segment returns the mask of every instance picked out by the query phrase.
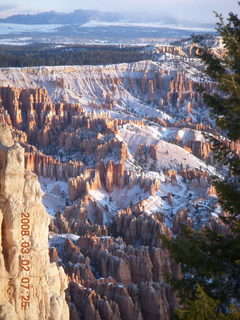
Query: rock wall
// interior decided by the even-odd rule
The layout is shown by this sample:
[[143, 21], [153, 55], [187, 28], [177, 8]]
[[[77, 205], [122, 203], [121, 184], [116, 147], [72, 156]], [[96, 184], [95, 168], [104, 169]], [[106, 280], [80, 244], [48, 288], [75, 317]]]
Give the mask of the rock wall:
[[[177, 302], [174, 294], [170, 289], [163, 281], [165, 271], [180, 277], [180, 269], [171, 260], [167, 251], [160, 248], [151, 248], [142, 246], [135, 248], [132, 246], [126, 246], [120, 238], [117, 240], [111, 237], [92, 237], [86, 236], [80, 238], [74, 243], [70, 240], [64, 240], [64, 249], [59, 252], [59, 258], [54, 249], [51, 253], [51, 258], [57, 261], [61, 258], [61, 262], [69, 276], [70, 283], [68, 292], [76, 309], [80, 311], [83, 319], [88, 319], [92, 317], [100, 320], [111, 319], [114, 313], [114, 319], [144, 319], [148, 320], [153, 319], [170, 320], [170, 315]], [[92, 271], [93, 269], [98, 271], [101, 278], [96, 279]]]
[[160, 187], [160, 182], [158, 179], [154, 179], [150, 178], [146, 173], [137, 174], [133, 171], [126, 172], [124, 161], [120, 161], [119, 163], [116, 163], [111, 160], [106, 163], [102, 160], [101, 160], [98, 165], [97, 169], [85, 169], [82, 174], [75, 178], [69, 179], [68, 186], [68, 191], [71, 202], [78, 198], [88, 194], [90, 190], [95, 190], [98, 188], [104, 187], [106, 191], [112, 193], [114, 186], [121, 188], [127, 185], [129, 189], [138, 184], [143, 188], [144, 192], [150, 192], [150, 195], [154, 195], [156, 191], [158, 191]]
[[[58, 267], [55, 263], [50, 263], [48, 252], [48, 228], [49, 218], [41, 202], [41, 191], [35, 175], [29, 171], [24, 169], [24, 149], [18, 144], [14, 144], [8, 127], [1, 125], [0, 128], [0, 226], [1, 239], [0, 248], [0, 269], [1, 275], [0, 280], [1, 284], [0, 301], [0, 318], [4, 320], [11, 319], [25, 320], [27, 319], [38, 320], [42, 319], [51, 320], [65, 320], [69, 319], [69, 313], [68, 306], [65, 300], [65, 290], [67, 287], [67, 279], [62, 267]], [[24, 215], [28, 217], [23, 220], [28, 222], [28, 235], [23, 235], [21, 226]], [[30, 244], [30, 250], [26, 254], [23, 248], [27, 247], [26, 243]], [[24, 308], [20, 305], [26, 301], [30, 304]], [[26, 289], [26, 284], [29, 280], [29, 288]], [[21, 298], [23, 295], [26, 299]], [[21, 285], [25, 284], [25, 288]]]
[[101, 187], [101, 184], [99, 172], [95, 170], [88, 170], [86, 169], [81, 175], [75, 178], [73, 178], [69, 179], [68, 186], [68, 192], [70, 200], [73, 201], [77, 199], [79, 197], [83, 196], [89, 192], [91, 190], [93, 190]]
[[68, 181], [69, 178], [78, 176], [84, 171], [84, 166], [82, 162], [75, 161], [63, 162], [58, 158], [57, 160], [52, 156], [48, 156], [38, 151], [31, 152], [25, 152], [25, 168], [34, 172], [39, 176], [47, 177], [55, 179]]
[[[184, 117], [189, 115], [203, 105], [202, 94], [197, 91], [199, 84], [203, 85], [207, 90], [212, 91], [216, 90], [215, 84], [209, 81], [198, 82], [185, 72], [178, 72], [171, 68], [161, 68], [152, 61], [143, 61], [138, 63], [106, 66], [102, 67], [98, 66], [77, 66], [69, 68], [62, 67], [30, 68], [25, 72], [23, 81], [22, 71], [16, 72], [15, 79], [8, 80], [7, 70], [1, 71], [4, 82], [13, 84], [22, 87], [38, 86], [44, 81], [47, 89], [52, 100], [64, 101], [71, 97], [71, 100], [80, 101], [82, 97], [85, 97], [90, 107], [114, 110], [119, 100], [130, 94], [137, 98], [140, 98], [147, 103], [156, 105], [160, 109], [171, 113], [177, 116], [181, 115]], [[30, 95], [33, 102], [33, 107], [29, 113], [28, 117], [34, 122], [35, 116], [34, 106], [35, 100], [39, 100], [38, 96], [41, 96], [41, 102], [46, 100], [44, 89], [36, 94], [26, 88], [23, 100]], [[24, 120], [18, 110], [21, 110], [21, 105], [16, 108], [15, 115], [10, 114], [11, 119], [14, 118], [14, 122], [20, 126]], [[179, 53], [182, 49], [179, 47], [164, 46], [161, 50], [167, 52]], [[17, 102], [17, 95], [11, 92], [9, 100]], [[72, 123], [80, 122], [78, 118], [75, 118]], [[202, 119], [209, 120], [203, 115], [201, 115]], [[49, 117], [54, 116], [54, 107], [53, 112]], [[65, 93], [67, 87], [68, 93]], [[64, 77], [67, 73], [68, 77]]]
[[46, 89], [37, 88], [35, 89], [21, 89], [13, 87], [0, 87], [0, 122], [8, 124], [12, 124], [14, 128], [26, 132], [30, 143], [37, 144], [42, 147], [46, 147], [49, 144], [56, 141], [60, 133], [69, 123], [72, 115], [81, 113], [82, 109], [79, 104], [61, 103], [53, 104]]

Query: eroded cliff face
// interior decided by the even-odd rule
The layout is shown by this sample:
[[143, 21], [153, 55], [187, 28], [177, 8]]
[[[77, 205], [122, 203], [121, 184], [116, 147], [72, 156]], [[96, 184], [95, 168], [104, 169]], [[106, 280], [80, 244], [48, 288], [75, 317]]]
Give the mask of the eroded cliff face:
[[[141, 105], [144, 110], [138, 110], [134, 107], [135, 114], [153, 116], [162, 118], [164, 112], [173, 115], [179, 119], [183, 119], [189, 117], [189, 121], [194, 120], [196, 109], [200, 109], [204, 105], [202, 95], [197, 89], [200, 84], [210, 91], [216, 90], [215, 84], [209, 81], [200, 82], [197, 78], [193, 78], [191, 74], [191, 70], [182, 70], [161, 62], [161, 67], [158, 63], [149, 60], [130, 64], [125, 64], [105, 66], [40, 67], [36, 68], [25, 68], [9, 72], [8, 68], [0, 70], [0, 82], [4, 87], [4, 84], [18, 88], [12, 89], [3, 88], [0, 92], [3, 105], [9, 104], [10, 106], [19, 102], [16, 110], [8, 110], [12, 123], [21, 129], [23, 120], [22, 111], [27, 100], [28, 111], [26, 116], [29, 122], [28, 131], [34, 130], [35, 123], [39, 121], [39, 106], [44, 105], [43, 111], [52, 111], [48, 118], [54, 117], [56, 112], [60, 116], [60, 120], [63, 121], [66, 106], [69, 102], [78, 103], [95, 109], [110, 110], [119, 110], [125, 103], [128, 111], [132, 112], [132, 107], [129, 102]], [[199, 121], [208, 121], [208, 114], [198, 113]], [[61, 102], [61, 106], [54, 107], [50, 100], [53, 101]], [[1, 116], [10, 122], [9, 116], [4, 111]], [[146, 108], [140, 101], [155, 107], [153, 108]], [[66, 87], [62, 87], [57, 79], [64, 81]], [[43, 82], [46, 89], [39, 89]], [[55, 119], [58, 125], [59, 119]], [[44, 113], [41, 119], [44, 120]], [[50, 97], [47, 97], [47, 92]]]
[[[175, 295], [164, 281], [164, 274], [167, 272], [181, 278], [181, 268], [173, 262], [166, 249], [162, 248], [159, 234], [171, 235], [171, 231], [166, 226], [163, 220], [153, 216], [149, 216], [139, 211], [130, 209], [119, 213], [113, 227], [109, 232], [115, 236], [94, 236], [89, 234], [84, 236], [62, 235], [61, 241], [53, 232], [50, 237], [50, 244], [58, 249], [58, 253], [53, 247], [50, 258], [54, 261], [60, 261], [69, 275], [69, 294], [76, 309], [79, 310], [84, 319], [113, 319], [156, 319], [171, 320], [170, 315], [178, 303]], [[59, 216], [56, 225], [61, 226], [65, 218]]]
[[[31, 273], [33, 277], [41, 273], [31, 288], [33, 309], [37, 311], [36, 320], [40, 311], [46, 319], [68, 319], [68, 309], [64, 291], [67, 287], [66, 299], [70, 308], [70, 319], [123, 319], [170, 320], [171, 314], [178, 302], [175, 295], [164, 281], [165, 271], [181, 278], [181, 270], [172, 260], [166, 250], [162, 247], [159, 234], [171, 236], [179, 232], [179, 223], [184, 223], [192, 226], [198, 223], [196, 218], [198, 201], [213, 194], [210, 177], [205, 164], [191, 154], [193, 148], [197, 157], [206, 158], [209, 151], [199, 146], [196, 132], [199, 128], [190, 125], [184, 130], [173, 127], [168, 123], [153, 121], [154, 127], [148, 126], [148, 122], [130, 117], [125, 119], [112, 119], [109, 113], [87, 113], [79, 104], [53, 104], [45, 91], [11, 88], [2, 88], [4, 109], [10, 113], [10, 126], [14, 141], [2, 142], [8, 145], [2, 149], [3, 168], [9, 167], [10, 174], [2, 173], [9, 189], [0, 188], [3, 201], [7, 207], [9, 198], [12, 204], [9, 209], [17, 222], [17, 217], [13, 213], [28, 210], [34, 216], [30, 231], [34, 251], [29, 253], [29, 259], [33, 265]], [[4, 217], [3, 230], [16, 230], [13, 237], [10, 232], [2, 244], [4, 272], [8, 277], [14, 275], [9, 296], [3, 291], [6, 303], [10, 301], [14, 316], [24, 320], [25, 315], [31, 317], [32, 309], [26, 309], [26, 315], [17, 301], [22, 278], [16, 258], [20, 254], [21, 244], [19, 222], [14, 225]], [[47, 255], [47, 231], [48, 219], [40, 202], [41, 192], [33, 172], [50, 183], [68, 184], [66, 199], [62, 197], [62, 192], [55, 187], [64, 209], [60, 212], [55, 211], [56, 217], [50, 221], [50, 264]], [[165, 130], [170, 130], [167, 139], [170, 143], [158, 139]], [[178, 196], [189, 208], [185, 211], [179, 208]], [[16, 167], [8, 166], [8, 153], [12, 155]], [[192, 193], [197, 204], [188, 205]], [[29, 131], [29, 115], [30, 110], [32, 114], [32, 125]], [[8, 118], [5, 114], [0, 120], [8, 125]], [[13, 176], [17, 174], [17, 185], [12, 183]], [[5, 248], [15, 246], [14, 253]], [[62, 267], [68, 276], [67, 283]], [[54, 195], [46, 204], [56, 199]], [[42, 96], [40, 100], [31, 96]], [[196, 169], [202, 164], [203, 170]], [[16, 97], [11, 104], [12, 95]], [[8, 216], [5, 209], [3, 216]], [[168, 226], [170, 220], [172, 231]], [[37, 150], [40, 145], [43, 151]], [[215, 220], [214, 229], [218, 226]]]
[[[183, 70], [178, 66], [187, 59], [193, 59], [193, 48], [183, 48], [175, 46], [158, 47], [159, 62], [145, 61], [136, 63], [107, 66], [44, 67], [0, 70], [0, 122], [9, 125], [15, 144], [2, 134], [1, 163], [0, 172], [1, 176], [2, 240], [1, 271], [13, 280], [2, 280], [3, 289], [0, 301], [11, 303], [11, 311], [24, 320], [24, 313], [17, 302], [22, 274], [19, 270], [17, 259], [21, 253], [21, 234], [19, 238], [19, 214], [23, 211], [31, 213], [30, 239], [33, 250], [29, 253], [33, 277], [42, 270], [41, 277], [32, 282], [32, 308], [43, 314], [43, 319], [67, 319], [67, 306], [64, 300], [65, 287], [71, 320], [107, 319], [170, 320], [172, 311], [179, 305], [175, 295], [164, 281], [164, 273], [168, 272], [181, 279], [181, 269], [170, 257], [168, 251], [163, 248], [159, 235], [176, 236], [180, 231], [180, 224], [201, 228], [203, 221], [223, 234], [228, 232], [216, 217], [219, 207], [211, 178], [214, 171], [210, 144], [204, 137], [204, 132], [219, 136], [219, 131], [215, 129], [198, 88], [200, 82], [207, 90], [216, 91], [215, 85], [207, 79], [200, 80], [201, 74], [192, 68]], [[41, 203], [41, 192], [33, 172], [37, 175], [44, 191], [43, 202], [52, 217], [49, 225], [50, 263], [47, 256], [47, 231], [48, 219]], [[239, 142], [225, 141], [234, 152], [239, 152]], [[68, 288], [62, 267], [67, 275]], [[30, 309], [27, 319], [32, 319]], [[45, 88], [38, 88], [44, 84]]]
[[[49, 218], [41, 202], [41, 197], [42, 193], [36, 175], [29, 171], [24, 169], [24, 149], [18, 144], [13, 142], [10, 131], [7, 126], [1, 125], [0, 128], [0, 226], [1, 239], [0, 252], [1, 289], [0, 296], [0, 319], [4, 320], [49, 319], [65, 320], [69, 319], [69, 313], [68, 306], [65, 300], [65, 290], [67, 287], [67, 281], [66, 276], [62, 267], [58, 267], [55, 263], [50, 263], [48, 252], [48, 230]], [[28, 223], [29, 228], [25, 229], [21, 228], [24, 217]], [[31, 247], [28, 253], [23, 253], [24, 246], [28, 247], [27, 244]], [[29, 302], [29, 306], [22, 307], [22, 302]], [[30, 234], [26, 235], [21, 230], [28, 230]], [[26, 261], [26, 267], [24, 268], [25, 263], [20, 261]]]

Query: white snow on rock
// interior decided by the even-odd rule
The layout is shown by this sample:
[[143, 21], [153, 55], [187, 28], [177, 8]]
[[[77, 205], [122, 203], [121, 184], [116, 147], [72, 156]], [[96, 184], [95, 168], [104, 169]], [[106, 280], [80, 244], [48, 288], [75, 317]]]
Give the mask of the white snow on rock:
[[[196, 168], [202, 168], [206, 170], [209, 170], [206, 164], [191, 153], [176, 145], [160, 139], [166, 137], [164, 138], [171, 136], [165, 132], [161, 133], [161, 129], [147, 126], [142, 126], [131, 124], [132, 125], [127, 125], [119, 131], [119, 135], [126, 143], [130, 151], [134, 156], [137, 151], [140, 145], [143, 144], [147, 146], [156, 145], [157, 151], [157, 164], [158, 168], [164, 168], [179, 169], [182, 164], [183, 167], [187, 167], [191, 169]], [[181, 130], [180, 132], [182, 140], [186, 140], [194, 137], [190, 137], [191, 131], [187, 129], [188, 130]], [[175, 135], [171, 133], [173, 137]], [[199, 133], [199, 139], [201, 134]]]
[[42, 201], [46, 209], [49, 214], [54, 216], [58, 211], [63, 211], [66, 205], [66, 201], [68, 197], [67, 195], [68, 193], [68, 185], [66, 182], [62, 181], [57, 181], [54, 179], [39, 177], [39, 182], [41, 186], [41, 188], [44, 194], [43, 193]]

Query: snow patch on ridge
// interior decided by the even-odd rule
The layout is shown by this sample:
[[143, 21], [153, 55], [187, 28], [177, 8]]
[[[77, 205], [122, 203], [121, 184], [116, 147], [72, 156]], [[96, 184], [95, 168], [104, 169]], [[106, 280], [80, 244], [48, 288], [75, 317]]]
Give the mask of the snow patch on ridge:
[[68, 186], [67, 182], [61, 181], [57, 181], [54, 179], [39, 177], [39, 181], [41, 188], [43, 192], [42, 202], [44, 205], [48, 213], [53, 216], [59, 211], [63, 211], [66, 206], [66, 202], [68, 198]]

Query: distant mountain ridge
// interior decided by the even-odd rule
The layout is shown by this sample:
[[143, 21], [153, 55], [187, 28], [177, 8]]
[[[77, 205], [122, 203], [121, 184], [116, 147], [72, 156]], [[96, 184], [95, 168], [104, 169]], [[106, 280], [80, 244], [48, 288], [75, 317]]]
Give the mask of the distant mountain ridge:
[[175, 17], [156, 12], [155, 14], [149, 13], [140, 12], [136, 13], [124, 12], [104, 12], [96, 10], [87, 10], [79, 9], [69, 13], [51, 11], [47, 12], [43, 12], [35, 14], [19, 14], [0, 19], [0, 23], [10, 23], [30, 25], [57, 24], [67, 25], [80, 24], [80, 25], [85, 24], [92, 20], [102, 21], [107, 22], [117, 22], [140, 23], [160, 23], [164, 25], [172, 25], [190, 27], [198, 27], [211, 28], [214, 26], [210, 23], [202, 23], [198, 21], [194, 21], [180, 20]]
[[88, 22], [91, 20], [101, 20], [110, 22], [114, 21], [118, 21], [123, 18], [122, 14], [118, 13], [108, 12], [103, 12], [92, 10], [83, 10], [79, 9], [69, 13], [61, 13], [53, 11], [46, 12], [42, 12], [37, 14], [21, 14], [10, 16], [4, 19], [0, 19], [0, 23], [5, 23], [28, 24], [83, 24]]

